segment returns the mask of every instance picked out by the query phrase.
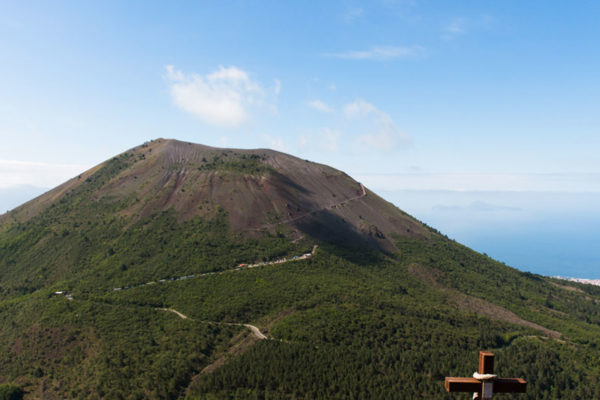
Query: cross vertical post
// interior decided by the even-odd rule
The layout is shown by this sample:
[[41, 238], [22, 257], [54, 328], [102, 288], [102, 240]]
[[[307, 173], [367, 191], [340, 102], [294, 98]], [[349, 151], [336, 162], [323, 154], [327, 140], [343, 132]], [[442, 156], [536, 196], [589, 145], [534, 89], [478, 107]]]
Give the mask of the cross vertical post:
[[494, 364], [494, 353], [488, 352], [480, 351], [479, 356], [478, 374], [493, 374]]
[[474, 392], [474, 399], [487, 400], [491, 399], [494, 393], [526, 393], [526, 381], [520, 378], [498, 378], [493, 374], [494, 366], [494, 353], [481, 351], [479, 354], [479, 363], [477, 372], [474, 373], [472, 378], [468, 377], [445, 377], [445, 389], [449, 392]]

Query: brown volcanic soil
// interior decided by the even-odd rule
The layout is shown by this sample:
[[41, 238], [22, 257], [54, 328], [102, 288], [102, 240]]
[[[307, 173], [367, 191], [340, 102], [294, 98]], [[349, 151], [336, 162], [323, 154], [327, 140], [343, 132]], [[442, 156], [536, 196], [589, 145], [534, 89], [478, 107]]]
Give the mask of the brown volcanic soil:
[[[366, 240], [383, 249], [391, 250], [393, 245], [389, 235], [396, 234], [425, 237], [429, 235], [428, 228], [368, 190], [340, 170], [267, 149], [245, 150], [216, 148], [174, 140], [157, 139], [123, 153], [136, 161], [115, 175], [91, 195], [95, 198], [131, 199], [129, 206], [119, 212], [124, 216], [136, 220], [150, 214], [173, 208], [182, 221], [198, 215], [212, 216], [220, 208], [227, 211], [232, 230], [250, 235], [262, 230], [279, 231], [298, 237], [308, 234], [324, 240]], [[107, 161], [39, 197], [0, 217], [0, 223], [12, 220], [23, 222], [38, 214], [76, 187], [83, 184], [105, 165]]]

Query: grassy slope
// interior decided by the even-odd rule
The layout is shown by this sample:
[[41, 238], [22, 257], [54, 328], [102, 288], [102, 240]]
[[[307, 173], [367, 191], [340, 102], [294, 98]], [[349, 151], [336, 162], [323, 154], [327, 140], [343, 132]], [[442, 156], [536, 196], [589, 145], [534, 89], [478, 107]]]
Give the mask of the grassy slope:
[[[363, 251], [345, 252], [322, 243], [314, 259], [255, 269], [147, 286], [115, 292], [102, 281], [95, 282], [90, 278], [68, 281], [76, 298], [70, 302], [43, 289], [30, 294], [6, 298], [0, 305], [1, 325], [11, 328], [2, 330], [2, 377], [25, 385], [32, 397], [43, 387], [47, 394], [57, 393], [58, 398], [119, 398], [175, 398], [184, 392], [192, 377], [223, 351], [240, 328], [205, 324], [199, 321], [251, 322], [270, 329], [271, 336], [285, 340], [262, 342], [209, 375], [203, 376], [190, 388], [189, 398], [301, 397], [316, 398], [406, 398], [420, 396], [445, 399], [441, 383], [444, 375], [469, 375], [475, 367], [478, 349], [495, 349], [499, 374], [525, 376], [530, 383], [529, 398], [556, 398], [593, 397], [598, 395], [599, 292], [582, 285], [579, 292], [558, 287], [544, 278], [522, 274], [438, 236], [427, 244], [411, 241], [397, 244], [404, 251], [395, 259]], [[460, 309], [448, 288], [484, 298], [512, 310], [524, 318], [564, 334], [559, 340], [549, 338], [542, 332], [518, 325], [491, 320]], [[436, 286], [411, 272], [418, 263], [426, 264], [438, 274]], [[173, 307], [194, 319], [184, 321], [171, 314], [158, 311], [157, 307]], [[500, 276], [502, 290], [479, 290], [471, 281], [493, 286]], [[232, 242], [229, 257], [237, 253]], [[211, 245], [203, 241], [200, 246], [209, 250]], [[464, 269], [452, 269], [463, 262]], [[276, 248], [277, 238], [270, 239]]]
[[[527, 398], [598, 398], [600, 394], [600, 290], [589, 286], [561, 283], [511, 269], [422, 227], [419, 233], [385, 234], [399, 251], [384, 254], [367, 245], [371, 227], [365, 222], [366, 243], [353, 231], [341, 241], [331, 240], [335, 230], [359, 214], [358, 225], [370, 218], [372, 203], [357, 201], [334, 213], [316, 213], [310, 226], [300, 226], [306, 237], [291, 243], [288, 229], [278, 228], [248, 237], [231, 228], [231, 211], [212, 203], [198, 215], [181, 218], [176, 200], [169, 207], [148, 212], [146, 198], [131, 190], [112, 191], [107, 188], [146, 161], [139, 153], [125, 153], [62, 188], [55, 202], [35, 201], [36, 213], [25, 208], [3, 218], [0, 241], [0, 382], [16, 382], [28, 391], [27, 397], [66, 398], [179, 398], [187, 392], [190, 398], [448, 398], [442, 387], [443, 375], [469, 376], [475, 368], [477, 351], [492, 348], [497, 354], [497, 371], [503, 375], [523, 376], [530, 382]], [[252, 322], [282, 341], [261, 341], [214, 372], [192, 379], [207, 365], [224, 354], [242, 329], [236, 326], [207, 324], [201, 321]], [[321, 246], [313, 259], [113, 292], [112, 287], [132, 286], [171, 277], [230, 269], [237, 264], [304, 253], [316, 243]], [[255, 157], [235, 162], [210, 159], [202, 167], [231, 180], [268, 173], [277, 163], [263, 167]], [[184, 320], [156, 308], [171, 307], [192, 318]], [[67, 290], [75, 300], [52, 295], [54, 290]], [[542, 331], [523, 324], [523, 319], [547, 329]], [[488, 314], [477, 308], [493, 308]], [[500, 310], [508, 319], [494, 315]], [[562, 334], [554, 339], [550, 330]]]

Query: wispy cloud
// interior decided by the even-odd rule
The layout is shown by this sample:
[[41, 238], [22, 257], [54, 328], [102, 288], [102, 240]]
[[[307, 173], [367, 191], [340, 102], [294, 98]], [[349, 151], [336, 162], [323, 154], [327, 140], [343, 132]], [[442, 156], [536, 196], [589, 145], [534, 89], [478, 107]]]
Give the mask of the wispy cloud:
[[349, 119], [353, 120], [354, 125], [359, 129], [364, 130], [355, 138], [355, 142], [360, 145], [379, 150], [391, 150], [395, 148], [399, 145], [406, 145], [410, 143], [411, 139], [409, 135], [401, 130], [395, 123], [390, 115], [380, 110], [372, 104], [360, 99], [344, 106], [344, 115]]
[[358, 99], [351, 103], [344, 105], [344, 114], [349, 117], [365, 116], [371, 113], [378, 112], [377, 108], [372, 104], [367, 102], [362, 99]]
[[453, 19], [449, 22], [443, 26], [442, 33], [442, 39], [447, 40], [451, 40], [457, 37], [466, 33], [467, 31], [467, 22], [465, 18], [459, 17]]
[[319, 100], [312, 100], [306, 103], [311, 108], [321, 112], [328, 113], [330, 113], [334, 111], [330, 106]]
[[[263, 106], [266, 97], [265, 91], [257, 82], [253, 81], [245, 71], [236, 67], [220, 67], [215, 71], [206, 75], [193, 74], [185, 74], [169, 64], [166, 68], [166, 78], [168, 82], [172, 99], [178, 107], [212, 125], [229, 127], [238, 126], [248, 120], [248, 108]], [[280, 82], [275, 81], [275, 95], [280, 91]]]
[[401, 58], [410, 58], [423, 56], [426, 52], [422, 46], [375, 46], [366, 50], [349, 51], [338, 53], [329, 53], [327, 56], [345, 59], [358, 60], [375, 60], [380, 61]]

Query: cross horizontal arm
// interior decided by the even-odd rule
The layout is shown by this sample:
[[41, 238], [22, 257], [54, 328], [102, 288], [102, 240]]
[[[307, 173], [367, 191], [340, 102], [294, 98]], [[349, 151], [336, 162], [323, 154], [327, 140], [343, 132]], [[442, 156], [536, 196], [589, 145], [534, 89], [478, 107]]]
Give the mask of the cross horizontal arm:
[[494, 381], [494, 393], [526, 393], [526, 381], [520, 378], [496, 378]]
[[448, 392], [477, 392], [481, 390], [482, 385], [481, 381], [474, 378], [466, 377], [445, 377], [445, 387]]
[[[474, 378], [466, 377], [445, 377], [445, 389], [449, 392], [480, 392], [482, 388], [482, 381]], [[520, 378], [495, 378], [493, 382], [494, 393], [526, 393], [526, 381]]]

